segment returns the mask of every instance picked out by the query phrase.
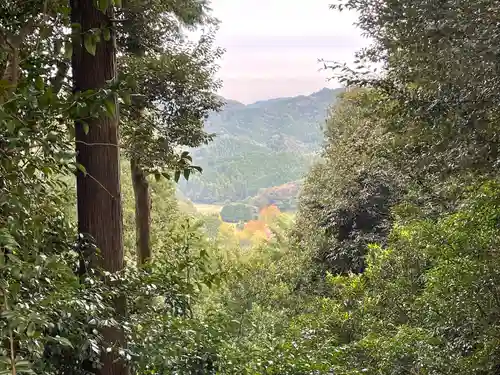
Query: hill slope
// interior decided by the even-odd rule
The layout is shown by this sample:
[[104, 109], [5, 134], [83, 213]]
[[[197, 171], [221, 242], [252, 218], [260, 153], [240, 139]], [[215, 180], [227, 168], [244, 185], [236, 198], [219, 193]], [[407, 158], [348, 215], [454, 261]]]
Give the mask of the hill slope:
[[342, 90], [325, 88], [311, 95], [261, 101], [248, 105], [229, 100], [223, 110], [210, 116], [207, 120], [206, 127], [209, 132], [217, 134], [215, 140], [208, 145], [192, 150], [194, 163], [203, 167], [203, 174], [191, 178], [188, 182], [184, 181], [180, 182], [180, 188], [186, 197], [195, 202], [206, 203], [219, 203], [227, 201], [239, 201], [258, 194], [260, 189], [283, 184], [302, 178], [314, 159], [322, 141], [322, 125], [326, 117], [328, 108]]

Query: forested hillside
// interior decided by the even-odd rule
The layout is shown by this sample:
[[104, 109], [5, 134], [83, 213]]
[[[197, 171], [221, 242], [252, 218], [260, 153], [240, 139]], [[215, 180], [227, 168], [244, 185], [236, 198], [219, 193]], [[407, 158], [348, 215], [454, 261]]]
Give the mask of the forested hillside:
[[206, 130], [215, 135], [215, 139], [207, 145], [192, 151], [195, 162], [203, 168], [203, 174], [194, 176], [188, 181], [181, 181], [180, 187], [185, 195], [193, 201], [203, 203], [223, 203], [227, 201], [240, 201], [258, 194], [259, 189], [285, 184], [302, 178], [314, 161], [322, 143], [322, 130], [328, 111], [341, 89], [324, 89], [310, 95], [261, 101], [248, 105], [229, 100], [220, 112], [210, 115], [206, 123]]
[[[359, 29], [371, 38], [372, 46], [358, 53], [356, 67], [332, 63], [331, 74], [350, 89], [340, 93], [322, 90], [324, 108], [331, 104], [322, 138], [307, 126], [323, 116], [313, 108], [314, 95], [245, 105], [229, 102], [234, 117], [249, 113], [269, 114], [268, 122], [212, 122], [205, 128], [205, 117], [221, 108], [216, 71], [223, 52], [214, 45], [212, 13], [205, 0], [107, 1], [0, 1], [0, 297], [0, 375], [433, 375], [498, 375], [500, 371], [500, 42], [500, 3], [496, 0], [338, 0], [331, 11], [355, 10]], [[177, 181], [199, 171], [189, 150], [210, 142], [210, 133], [215, 128], [226, 131], [227, 142], [241, 141], [227, 151], [234, 154], [242, 146], [259, 144], [259, 167], [272, 165], [276, 155], [313, 151], [320, 143], [319, 156], [302, 180], [290, 177], [288, 183], [264, 190], [245, 202], [227, 204], [220, 213], [201, 212], [178, 199]], [[272, 202], [276, 196], [294, 196], [300, 187], [297, 213], [284, 212]], [[211, 150], [220, 152], [221, 173], [248, 173], [227, 160], [221, 143]], [[273, 142], [255, 129], [272, 129], [291, 142]], [[186, 29], [204, 31], [196, 43], [187, 42]], [[369, 64], [383, 67], [383, 74], [370, 74]], [[289, 102], [291, 118], [308, 120], [283, 122]], [[210, 149], [204, 146], [195, 152], [202, 158]], [[258, 170], [241, 155], [240, 164]], [[255, 124], [251, 132], [244, 123]]]

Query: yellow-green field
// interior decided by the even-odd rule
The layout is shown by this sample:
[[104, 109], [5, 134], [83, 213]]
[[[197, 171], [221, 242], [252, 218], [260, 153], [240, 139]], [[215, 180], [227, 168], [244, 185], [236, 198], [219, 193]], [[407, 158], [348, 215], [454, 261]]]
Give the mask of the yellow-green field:
[[194, 204], [195, 207], [198, 212], [202, 214], [219, 214], [223, 206], [219, 205], [207, 204], [200, 204], [196, 203], [198, 204]]

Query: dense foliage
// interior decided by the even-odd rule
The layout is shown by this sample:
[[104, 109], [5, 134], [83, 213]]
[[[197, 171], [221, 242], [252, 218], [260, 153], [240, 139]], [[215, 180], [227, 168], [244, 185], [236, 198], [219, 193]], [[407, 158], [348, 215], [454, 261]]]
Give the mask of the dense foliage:
[[[234, 320], [235, 330], [229, 337], [233, 344], [223, 350], [225, 358], [221, 373], [264, 374], [347, 374], [373, 373], [390, 374], [424, 373], [447, 374], [495, 374], [498, 369], [498, 293], [497, 282], [499, 267], [497, 252], [499, 236], [498, 219], [500, 212], [500, 183], [490, 182], [470, 189], [464, 196], [457, 210], [440, 216], [437, 220], [420, 219], [415, 213], [398, 214], [386, 246], [371, 245], [363, 274], [337, 275], [327, 274], [323, 281], [311, 283], [309, 254], [276, 242], [239, 257], [240, 277], [228, 282], [226, 291], [216, 297], [216, 321], [226, 319], [228, 327]], [[315, 294], [321, 286], [323, 296]]]
[[326, 144], [323, 154], [323, 160], [314, 166], [308, 176], [302, 190], [297, 225], [297, 237], [302, 246], [315, 250], [315, 257], [332, 271], [342, 273], [364, 271], [364, 256], [369, 243], [384, 244], [391, 225], [390, 208], [400, 197], [403, 189], [400, 179], [387, 156], [387, 144], [390, 137], [384, 131], [384, 119], [373, 118], [373, 109], [377, 95], [371, 90], [362, 91], [356, 90], [343, 95], [338, 105], [333, 108], [325, 129]]
[[374, 41], [373, 47], [359, 53], [360, 63], [381, 62], [385, 71], [378, 76], [340, 66], [339, 76], [353, 86], [332, 109], [325, 131], [326, 142], [321, 159], [312, 169], [304, 183], [296, 222], [289, 233], [291, 242], [281, 242], [279, 234], [265, 245], [237, 255], [235, 275], [214, 298], [221, 310], [239, 323], [221, 362], [221, 373], [268, 374], [496, 374], [499, 368], [497, 332], [498, 291], [496, 287], [499, 238], [498, 114], [494, 86], [497, 78], [496, 65], [491, 59], [498, 50], [494, 28], [500, 9], [496, 2], [388, 1], [355, 0], [342, 2], [335, 7], [355, 9], [360, 13], [359, 25]]
[[[212, 22], [205, 1], [99, 2], [101, 9], [85, 8], [78, 14], [84, 22], [107, 19], [116, 11], [115, 45], [106, 28], [80, 33], [76, 24], [71, 39], [69, 13], [80, 10], [72, 3], [41, 1], [6, 1], [0, 7], [0, 135], [0, 374], [79, 375], [98, 374], [259, 375], [406, 374], [497, 375], [500, 368], [500, 255], [500, 183], [498, 152], [497, 28], [500, 6], [496, 1], [342, 0], [334, 7], [358, 10], [360, 27], [375, 41], [372, 47], [359, 53], [360, 62], [381, 62], [385, 70], [378, 76], [343, 66], [340, 75], [351, 87], [334, 102], [331, 91], [316, 93], [332, 105], [324, 131], [324, 148], [303, 182], [278, 162], [313, 152], [320, 136], [302, 125], [318, 120], [312, 96], [244, 105], [230, 101], [231, 110], [212, 117], [205, 130], [200, 126], [207, 111], [217, 106], [212, 77], [219, 52], [209, 37], [193, 48], [182, 45], [182, 27]], [[249, 204], [227, 204], [220, 213], [198, 215], [196, 206], [178, 201], [175, 182], [149, 175], [157, 169], [177, 176], [195, 160], [175, 147], [206, 142], [217, 117], [228, 135], [215, 144], [195, 152], [203, 164], [211, 154], [218, 171], [237, 190], [205, 190], [219, 199], [238, 197]], [[149, 246], [153, 249], [147, 262], [139, 262], [134, 229], [143, 220], [137, 214], [137, 193], [129, 173], [136, 151], [149, 152], [161, 144], [163, 158], [150, 153], [139, 158], [151, 201]], [[87, 63], [109, 62], [116, 52], [135, 61], [151, 62], [132, 72], [123, 64], [115, 78], [86, 90], [71, 83], [70, 66], [83, 78], [103, 78], [77, 61], [72, 45]], [[76, 158], [75, 146], [104, 129], [116, 137], [120, 97], [124, 138], [120, 144], [95, 143], [76, 148], [88, 159]], [[188, 100], [168, 113], [154, 112], [154, 93], [170, 83], [175, 89], [161, 94], [173, 100]], [[80, 231], [85, 218], [109, 218], [96, 237]], [[242, 167], [249, 154], [274, 172], [261, 174], [249, 163]], [[101, 187], [99, 199], [83, 194], [81, 181]], [[300, 184], [301, 189], [297, 216], [285, 212]], [[129, 100], [134, 88], [147, 100], [146, 106]], [[282, 186], [259, 191], [266, 179]], [[273, 137], [291, 123], [287, 139]], [[122, 245], [110, 249], [107, 232]], [[224, 116], [243, 136], [222, 125]], [[193, 64], [179, 70], [177, 63], [185, 58]], [[282, 121], [287, 110], [293, 119], [305, 117], [309, 120]], [[151, 138], [134, 139], [143, 130], [150, 131]], [[172, 43], [170, 50], [156, 47], [161, 41]], [[94, 171], [75, 161], [90, 160]], [[139, 117], [132, 116], [134, 107], [145, 112]], [[268, 122], [247, 119], [268, 115]], [[177, 166], [176, 152], [187, 163]], [[80, 0], [79, 5], [95, 6], [92, 1]], [[126, 81], [133, 75], [143, 86]], [[139, 124], [151, 114], [152, 124]], [[99, 206], [112, 203], [113, 212]], [[147, 60], [140, 60], [143, 50], [148, 51]], [[101, 147], [112, 147], [113, 152], [102, 152]], [[162, 139], [161, 131], [172, 130]], [[104, 180], [95, 179], [94, 169]]]
[[232, 203], [224, 206], [221, 210], [220, 215], [223, 221], [228, 222], [234, 223], [245, 222], [249, 221], [257, 217], [258, 211], [256, 207], [240, 203]]
[[[126, 77], [115, 77], [114, 57], [117, 45], [123, 52], [131, 41], [129, 31], [141, 22], [147, 22], [140, 30], [146, 33], [166, 20], [174, 27], [180, 12], [188, 18], [206, 8], [203, 1], [187, 1], [182, 5], [159, 1], [147, 9], [138, 9], [134, 3], [109, 2], [96, 4], [83, 0], [78, 2], [38, 1], [31, 2], [15, 1], [2, 2], [0, 10], [0, 66], [2, 73], [0, 89], [0, 309], [0, 373], [5, 374], [27, 373], [48, 374], [68, 374], [113, 373], [128, 368], [137, 373], [160, 369], [165, 372], [192, 367], [196, 372], [205, 365], [190, 360], [193, 356], [172, 349], [166, 361], [165, 352], [157, 343], [176, 337], [184, 341], [187, 352], [196, 352], [188, 343], [193, 340], [190, 301], [202, 288], [202, 283], [211, 284], [218, 278], [208, 259], [209, 247], [205, 246], [198, 223], [179, 217], [164, 240], [155, 242], [158, 259], [155, 264], [143, 269], [135, 269], [133, 261], [123, 268], [120, 189], [113, 168], [118, 165], [117, 122], [117, 96], [127, 105], [132, 87]], [[87, 232], [78, 233], [75, 212], [75, 192], [73, 180], [76, 170], [79, 176], [78, 203], [78, 227], [94, 229], [96, 216], [111, 218], [100, 230], [98, 238]], [[91, 185], [100, 196], [85, 195], [85, 186]], [[75, 142], [79, 159], [91, 162], [93, 166], [75, 162]], [[116, 29], [109, 26], [112, 12], [116, 12]], [[124, 29], [120, 19], [125, 13], [129, 24]], [[108, 253], [109, 246], [112, 242], [118, 246]], [[203, 52], [209, 54], [210, 42]], [[105, 206], [110, 200], [114, 210]], [[170, 139], [171, 148], [177, 145]], [[204, 118], [200, 112], [198, 123]]]

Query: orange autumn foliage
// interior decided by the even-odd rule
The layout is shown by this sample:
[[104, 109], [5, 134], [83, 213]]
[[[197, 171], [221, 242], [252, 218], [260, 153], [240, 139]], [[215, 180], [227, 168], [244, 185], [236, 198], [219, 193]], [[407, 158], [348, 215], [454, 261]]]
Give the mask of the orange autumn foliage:
[[266, 227], [267, 227], [265, 223], [263, 221], [257, 220], [252, 220], [248, 222], [247, 222], [244, 227], [244, 230], [250, 232], [250, 233], [254, 233], [257, 231], [265, 231]]
[[230, 239], [234, 239], [242, 245], [257, 244], [270, 240], [272, 236], [272, 232], [270, 226], [277, 217], [281, 215], [280, 209], [275, 205], [270, 205], [260, 210], [259, 216], [259, 220], [251, 220], [244, 224], [243, 228], [239, 229], [232, 225], [222, 223], [219, 229], [219, 238], [223, 239], [227, 242], [231, 242]]
[[269, 206], [262, 208], [259, 215], [261, 219], [265, 222], [268, 222], [279, 216], [281, 213], [280, 209], [275, 205], [274, 204]]

